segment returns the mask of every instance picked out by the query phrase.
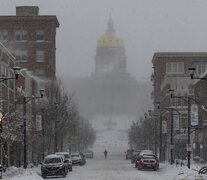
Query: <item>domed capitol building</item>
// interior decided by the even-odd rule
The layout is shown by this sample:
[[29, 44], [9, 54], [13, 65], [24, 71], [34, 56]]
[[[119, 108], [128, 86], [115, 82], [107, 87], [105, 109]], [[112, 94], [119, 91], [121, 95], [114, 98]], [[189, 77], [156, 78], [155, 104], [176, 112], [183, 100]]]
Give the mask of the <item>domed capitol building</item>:
[[[149, 97], [150, 92], [149, 85], [147, 85], [148, 89], [146, 91], [146, 83], [137, 83], [136, 79], [130, 75], [127, 71], [127, 66], [124, 43], [122, 39], [115, 34], [114, 24], [112, 19], [110, 15], [107, 25], [107, 28], [104, 34], [97, 40], [97, 44], [95, 60], [95, 70], [91, 77], [84, 78], [77, 80], [68, 86], [74, 90], [80, 112], [83, 116], [89, 119], [94, 119], [94, 117], [101, 116], [109, 117], [123, 115], [126, 117], [137, 117], [143, 113], [143, 107], [146, 107], [149, 102]], [[145, 98], [144, 93], [149, 93]]]

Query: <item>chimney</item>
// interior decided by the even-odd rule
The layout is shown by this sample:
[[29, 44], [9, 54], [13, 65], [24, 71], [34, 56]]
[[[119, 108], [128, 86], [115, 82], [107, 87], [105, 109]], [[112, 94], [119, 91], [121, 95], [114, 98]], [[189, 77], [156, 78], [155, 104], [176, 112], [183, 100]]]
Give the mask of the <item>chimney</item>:
[[16, 16], [38, 16], [39, 14], [39, 7], [37, 6], [17, 6], [16, 9]]

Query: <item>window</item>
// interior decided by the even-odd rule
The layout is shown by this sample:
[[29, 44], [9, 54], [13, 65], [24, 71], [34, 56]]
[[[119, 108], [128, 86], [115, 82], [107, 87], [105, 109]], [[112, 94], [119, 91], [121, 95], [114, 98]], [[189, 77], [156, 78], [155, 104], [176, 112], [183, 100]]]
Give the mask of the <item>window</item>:
[[36, 69], [35, 74], [38, 76], [44, 76], [44, 70], [42, 69]]
[[168, 62], [170, 63], [166, 63], [166, 73], [169, 74], [183, 74], [184, 72], [184, 63], [182, 62]]
[[36, 33], [36, 40], [39, 41], [43, 41], [44, 39], [44, 30], [37, 30]]
[[28, 59], [28, 54], [27, 50], [17, 50], [15, 53], [16, 57], [16, 61], [26, 62]]
[[27, 31], [23, 30], [16, 30], [15, 32], [15, 36], [17, 41], [26, 41], [27, 39]]
[[0, 30], [0, 41], [7, 41], [8, 39], [8, 31], [6, 30]]
[[195, 65], [196, 71], [196, 73], [195, 74], [199, 76], [200, 75], [202, 75], [206, 70], [207, 72], [207, 64], [203, 63], [199, 64], [197, 64]]
[[44, 51], [39, 50], [37, 51], [36, 52], [36, 61], [39, 62], [44, 62]]
[[7, 69], [5, 64], [3, 62], [1, 65], [1, 75], [2, 77], [6, 77], [7, 75]]

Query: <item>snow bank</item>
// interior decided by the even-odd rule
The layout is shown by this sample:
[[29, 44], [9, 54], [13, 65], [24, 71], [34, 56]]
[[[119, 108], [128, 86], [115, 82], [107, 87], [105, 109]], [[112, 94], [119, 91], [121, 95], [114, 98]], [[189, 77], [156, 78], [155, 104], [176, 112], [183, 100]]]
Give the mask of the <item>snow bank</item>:
[[12, 180], [29, 180], [27, 179], [32, 180], [43, 180], [43, 179], [40, 175], [39, 169], [35, 167], [34, 168], [30, 168], [26, 169], [13, 167], [9, 167], [5, 173], [3, 173], [3, 179]]

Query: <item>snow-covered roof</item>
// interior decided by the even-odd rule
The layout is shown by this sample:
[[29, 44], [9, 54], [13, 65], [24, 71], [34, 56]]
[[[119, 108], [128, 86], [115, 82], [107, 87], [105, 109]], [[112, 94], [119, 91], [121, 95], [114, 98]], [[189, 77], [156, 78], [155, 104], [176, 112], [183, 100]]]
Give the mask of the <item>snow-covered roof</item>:
[[48, 155], [44, 158], [58, 158], [61, 157], [56, 154], [51, 154], [49, 155]]

